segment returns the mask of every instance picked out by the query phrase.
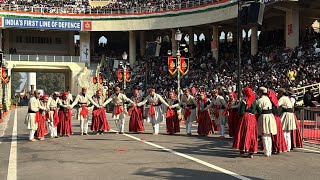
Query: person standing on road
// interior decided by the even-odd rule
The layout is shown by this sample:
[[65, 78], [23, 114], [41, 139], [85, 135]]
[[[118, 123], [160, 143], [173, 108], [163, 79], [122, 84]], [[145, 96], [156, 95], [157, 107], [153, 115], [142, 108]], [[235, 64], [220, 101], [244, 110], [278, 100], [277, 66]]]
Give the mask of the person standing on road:
[[113, 102], [114, 106], [112, 118], [115, 120], [116, 126], [118, 131], [117, 134], [123, 134], [124, 132], [125, 116], [126, 118], [127, 111], [128, 110], [124, 109], [124, 103], [127, 102], [131, 103], [134, 107], [135, 105], [135, 103], [124, 94], [120, 93], [121, 91], [119, 87], [116, 87], [115, 89], [115, 93], [110, 96], [109, 99], [107, 99], [103, 106], [106, 106], [108, 103]]
[[296, 121], [295, 116], [293, 112], [293, 108], [291, 100], [289, 98], [286, 93], [286, 90], [282, 88], [281, 87], [278, 91], [278, 97], [280, 97], [279, 101], [278, 102], [279, 107], [281, 107], [282, 114], [281, 117], [282, 126], [284, 133], [285, 138], [288, 149], [288, 152], [290, 152], [291, 148], [291, 131], [293, 131], [297, 129]]
[[41, 105], [39, 100], [40, 96], [40, 92], [36, 90], [34, 91], [35, 95], [34, 96], [30, 98], [28, 106], [28, 111], [27, 115], [25, 119], [25, 123], [27, 126], [28, 131], [29, 129], [29, 140], [33, 142], [38, 141], [34, 138], [35, 132], [38, 128], [38, 123], [40, 119], [40, 109], [45, 110], [46, 108], [42, 106]]
[[43, 95], [40, 99], [41, 106], [45, 108], [45, 110], [40, 109], [40, 116], [38, 124], [38, 127], [36, 132], [36, 136], [37, 136], [40, 141], [41, 139], [41, 141], [45, 139], [44, 137], [48, 132], [47, 123], [48, 113], [46, 107], [47, 107], [48, 95]]
[[171, 135], [176, 133], [180, 132], [180, 122], [178, 116], [177, 109], [179, 106], [179, 101], [178, 101], [176, 96], [174, 92], [172, 90], [169, 94], [169, 98], [167, 99], [168, 105], [169, 103], [170, 108], [168, 108], [166, 115], [166, 125], [167, 133]]
[[163, 111], [162, 104], [166, 106], [167, 107], [169, 107], [169, 104], [164, 100], [162, 96], [156, 93], [154, 88], [150, 88], [152, 89], [149, 89], [149, 95], [141, 102], [136, 105], [141, 106], [142, 106], [148, 103], [150, 107], [149, 110], [147, 117], [147, 122], [149, 122], [152, 124], [153, 128], [153, 135], [158, 135], [159, 133], [159, 128], [160, 128], [159, 124], [164, 121], [165, 117], [165, 113]]
[[50, 133], [51, 138], [58, 138], [57, 131], [57, 127], [59, 122], [58, 107], [58, 102], [59, 98], [58, 97], [58, 93], [56, 92], [54, 93], [53, 93], [51, 97], [49, 97], [47, 105], [47, 109], [49, 110], [48, 125], [48, 126]]
[[186, 89], [184, 93], [181, 98], [181, 102], [180, 105], [182, 105], [184, 109], [184, 114], [183, 118], [185, 122], [186, 126], [187, 135], [189, 136], [193, 134], [191, 132], [192, 128], [192, 123], [197, 120], [197, 118], [196, 114], [197, 114], [196, 110], [197, 106], [197, 102], [194, 97], [190, 94], [190, 89]]
[[80, 120], [80, 130], [81, 136], [84, 135], [88, 135], [88, 117], [89, 113], [88, 106], [91, 102], [96, 108], [100, 108], [99, 104], [95, 103], [92, 99], [92, 98], [87, 95], [87, 88], [83, 87], [81, 93], [77, 95], [76, 99], [74, 101], [71, 106], [72, 109], [74, 106], [79, 104], [79, 106], [81, 107], [77, 108], [77, 118], [79, 122]]
[[241, 100], [239, 112], [239, 130], [235, 135], [233, 144], [233, 148], [239, 150], [240, 152], [240, 156], [244, 156], [244, 153], [247, 152], [249, 153], [249, 157], [252, 158], [254, 153], [257, 153], [258, 149], [258, 139], [257, 141], [258, 133], [257, 125], [256, 112], [261, 113], [261, 110], [257, 104], [255, 100], [255, 95], [251, 88], [248, 88], [248, 87], [243, 89], [243, 93], [245, 97], [243, 100]]
[[224, 112], [224, 116], [225, 114], [228, 118], [229, 136], [230, 137], [234, 137], [234, 136], [238, 130], [239, 117], [238, 115], [239, 103], [237, 103], [238, 97], [237, 99], [237, 95], [233, 92], [232, 92], [228, 95], [229, 97], [229, 101], [228, 99], [227, 107]]
[[198, 126], [198, 134], [201, 136], [207, 136], [213, 133], [214, 133], [214, 126], [211, 117], [209, 109], [209, 107], [208, 107], [210, 104], [206, 96], [205, 92], [201, 92], [200, 94], [200, 98], [198, 101], [198, 120], [197, 118]]
[[[92, 119], [91, 130], [95, 132], [96, 132], [97, 135], [102, 134], [106, 131], [110, 131], [110, 127], [106, 116], [106, 112], [104, 108], [100, 108], [94, 107], [92, 114]], [[93, 97], [93, 101], [101, 107], [103, 107], [104, 101], [105, 103], [105, 99], [102, 95], [102, 91], [100, 88]]]
[[262, 135], [262, 139], [264, 151], [264, 156], [269, 157], [271, 156], [272, 152], [272, 135], [276, 135], [277, 134], [277, 130], [276, 121], [274, 116], [272, 112], [272, 104], [268, 96], [267, 88], [263, 87], [260, 87], [258, 93], [260, 97], [260, 98], [257, 102], [262, 111], [258, 119], [258, 129], [259, 135]]
[[214, 108], [215, 115], [217, 122], [218, 125], [220, 125], [220, 133], [221, 137], [224, 137], [225, 128], [226, 118], [223, 112], [224, 112], [224, 110], [227, 106], [225, 99], [221, 96], [219, 95], [219, 91], [217, 90], [213, 90], [212, 92], [213, 98], [211, 102], [207, 107], [206, 109], [208, 109], [212, 107]]
[[68, 98], [69, 93], [68, 92], [64, 92], [62, 95], [62, 99], [58, 99], [59, 113], [59, 119], [58, 128], [60, 136], [64, 136], [63, 135], [70, 137], [71, 134], [73, 134], [72, 125], [72, 110], [70, 105], [70, 101]]
[[[139, 107], [135, 106], [131, 108], [131, 114], [129, 124], [129, 132], [141, 133], [144, 132], [143, 117], [143, 107]], [[142, 97], [140, 96], [139, 89], [138, 91], [137, 89], [133, 91], [133, 96], [131, 99], [136, 105], [142, 101]]]

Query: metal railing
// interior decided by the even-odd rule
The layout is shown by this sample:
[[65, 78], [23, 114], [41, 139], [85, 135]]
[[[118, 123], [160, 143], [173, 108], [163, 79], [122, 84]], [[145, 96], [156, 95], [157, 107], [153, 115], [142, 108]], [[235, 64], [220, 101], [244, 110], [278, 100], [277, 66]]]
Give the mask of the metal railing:
[[222, 0], [194, 0], [192, 1], [183, 2], [178, 4], [166, 4], [155, 6], [146, 6], [127, 8], [111, 8], [107, 6], [105, 7], [71, 7], [73, 6], [65, 7], [43, 7], [33, 6], [21, 5], [5, 4], [1, 4], [0, 10], [20, 12], [28, 12], [39, 13], [46, 14], [44, 13], [53, 14], [129, 14], [149, 12], [159, 12], [177, 10], [186, 8], [197, 7], [203, 5], [209, 4], [220, 1]]
[[300, 126], [301, 134], [303, 139], [307, 141], [312, 142], [316, 144], [320, 144], [320, 108], [304, 108], [299, 111]]
[[294, 88], [295, 93], [294, 93], [296, 96], [297, 103], [298, 105], [302, 105], [303, 101], [303, 97], [307, 89], [311, 89], [309, 90], [314, 94], [312, 95], [316, 96], [320, 95], [320, 83], [316, 83], [318, 84], [314, 84], [298, 88]]
[[4, 57], [5, 60], [8, 61], [27, 61], [44, 62], [81, 62], [80, 60], [80, 56], [58, 56], [40, 55], [27, 55], [9, 54], [5, 54]]

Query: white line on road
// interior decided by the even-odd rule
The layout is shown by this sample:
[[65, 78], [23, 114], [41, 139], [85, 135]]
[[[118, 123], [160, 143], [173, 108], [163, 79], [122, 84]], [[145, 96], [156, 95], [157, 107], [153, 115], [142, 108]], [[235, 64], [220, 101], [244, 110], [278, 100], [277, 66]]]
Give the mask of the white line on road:
[[320, 154], [320, 151], [310, 149], [302, 148], [298, 148], [305, 151], [306, 151], [318, 153]]
[[17, 178], [17, 109], [15, 109], [14, 119], [13, 126], [12, 137], [10, 153], [9, 160], [8, 169], [7, 180], [16, 180]]
[[[171, 149], [166, 148], [156, 144], [143, 140], [140, 139], [134, 136], [126, 134], [123, 134], [123, 135], [135, 140], [142, 142], [149, 145], [157, 148], [171, 153], [176, 155], [190, 160], [200, 164], [208, 167], [212, 169], [214, 169], [223, 173], [234, 177], [243, 180], [251, 180], [251, 179], [240, 175], [230, 171], [217, 166], [204, 161], [182, 153], [177, 152]], [[110, 131], [116, 132], [118, 132], [114, 130], [112, 130]]]

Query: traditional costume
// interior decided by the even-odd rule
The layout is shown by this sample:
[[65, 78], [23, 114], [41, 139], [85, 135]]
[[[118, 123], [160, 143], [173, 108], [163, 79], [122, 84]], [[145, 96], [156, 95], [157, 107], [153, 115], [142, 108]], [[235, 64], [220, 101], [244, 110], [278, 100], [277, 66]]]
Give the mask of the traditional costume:
[[185, 94], [181, 97], [181, 104], [184, 108], [183, 107], [184, 113], [182, 114], [184, 114], [183, 118], [185, 122], [186, 126], [187, 135], [191, 135], [192, 125], [193, 122], [197, 120], [197, 112], [196, 110], [197, 106], [197, 102], [193, 96], [191, 95], [190, 94], [190, 90], [186, 90]]
[[58, 103], [59, 99], [57, 95], [57, 93], [54, 93], [51, 98], [50, 96], [47, 103], [47, 109], [49, 109], [48, 126], [51, 138], [58, 138], [57, 131], [57, 127], [59, 123], [58, 107]]
[[179, 107], [179, 102], [176, 98], [176, 94], [175, 96], [174, 92], [170, 92], [169, 97], [167, 100], [168, 105], [169, 103], [170, 108], [168, 108], [166, 115], [166, 127], [167, 133], [172, 134], [174, 134], [180, 132], [180, 122], [179, 120], [177, 111]]
[[59, 118], [58, 129], [60, 136], [66, 135], [67, 136], [71, 136], [69, 135], [73, 134], [72, 125], [72, 110], [70, 105], [70, 101], [68, 98], [68, 92], [64, 92], [62, 95], [62, 99], [58, 99], [59, 113]]
[[285, 138], [288, 149], [288, 153], [291, 149], [291, 131], [296, 130], [297, 128], [295, 114], [294, 116], [292, 103], [289, 98], [289, 97], [285, 95], [286, 91], [284, 89], [280, 88], [279, 91], [280, 96], [281, 96], [278, 102], [279, 107], [281, 107], [282, 114], [281, 117], [282, 126], [284, 133]]
[[210, 113], [208, 106], [210, 104], [206, 97], [205, 93], [201, 91], [200, 96], [201, 94], [201, 99], [198, 100], [198, 134], [202, 136], [206, 136], [211, 134], [214, 132], [214, 128]]
[[233, 148], [240, 150], [240, 155], [242, 155], [246, 152], [249, 152], [249, 154], [251, 158], [253, 157], [253, 153], [257, 153], [258, 147], [258, 139], [257, 141], [258, 136], [257, 121], [255, 113], [261, 113], [261, 110], [255, 101], [255, 97], [254, 93], [251, 88], [244, 88], [243, 92], [244, 90], [245, 99], [241, 101], [240, 105], [239, 114], [240, 117], [239, 122], [239, 130], [235, 135], [233, 144]]
[[233, 92], [231, 92], [229, 96], [233, 96], [232, 97], [232, 98], [230, 97], [228, 103], [227, 102], [227, 107], [224, 112], [223, 114], [226, 115], [228, 114], [228, 118], [229, 136], [231, 137], [235, 137], [233, 136], [237, 133], [239, 124], [239, 117], [238, 113], [239, 105], [241, 104], [237, 103], [237, 95]]
[[92, 98], [87, 95], [86, 92], [87, 89], [86, 88], [82, 88], [82, 92], [79, 94], [77, 96], [73, 103], [72, 103], [71, 107], [72, 109], [75, 105], [79, 104], [79, 108], [77, 108], [77, 118], [79, 122], [80, 120], [80, 127], [81, 135], [88, 135], [88, 117], [89, 113], [88, 106], [91, 102], [96, 108], [100, 108], [100, 106], [92, 100]]
[[284, 134], [282, 128], [281, 120], [279, 116], [279, 109], [278, 100], [274, 91], [270, 90], [268, 90], [268, 96], [273, 105], [272, 107], [272, 111], [276, 121], [277, 129], [277, 133], [276, 135], [272, 135], [272, 151], [275, 153], [286, 152], [287, 150], [287, 146], [285, 141]]
[[[95, 132], [96, 132], [97, 136], [99, 134], [103, 134], [104, 131], [110, 131], [110, 127], [106, 116], [106, 112], [104, 108], [98, 108], [95, 106], [92, 113], [92, 119], [91, 130]], [[105, 99], [102, 95], [102, 90], [98, 90], [95, 96], [93, 96], [93, 101], [100, 107], [102, 107], [105, 101]]]
[[[129, 132], [141, 133], [144, 132], [143, 117], [143, 107], [141, 107], [133, 106], [130, 113], [129, 130]], [[139, 91], [137, 90], [134, 91], [134, 96], [130, 99], [136, 104], [137, 104], [141, 102], [142, 100], [141, 96], [139, 95]]]
[[[28, 104], [28, 114], [26, 115], [25, 122], [26, 126], [27, 124], [27, 128], [29, 131], [29, 140], [32, 141], [36, 141], [34, 137], [35, 133], [35, 132], [38, 128], [38, 123], [40, 119], [40, 114], [39, 110], [41, 109], [45, 110], [45, 107], [42, 107], [39, 100], [35, 97], [31, 97]], [[35, 91], [35, 94], [37, 95], [41, 94], [39, 92]]]
[[38, 110], [40, 111], [40, 117], [38, 123], [38, 127], [36, 132], [36, 136], [37, 136], [39, 140], [43, 140], [45, 139], [44, 137], [48, 132], [47, 124], [47, 120], [49, 116], [47, 111], [46, 109], [47, 105], [48, 97], [49, 96], [45, 95], [44, 96], [40, 98], [40, 100], [41, 106], [45, 108], [44, 110], [42, 109]]
[[264, 151], [264, 155], [268, 157], [270, 157], [272, 153], [272, 140], [271, 136], [277, 134], [277, 127], [275, 118], [272, 112], [272, 104], [268, 96], [267, 92], [267, 88], [264, 87], [260, 87], [259, 90], [261, 97], [257, 102], [262, 111], [258, 119], [258, 131], [260, 136], [261, 134], [262, 138], [263, 145]]
[[153, 134], [156, 135], [159, 133], [159, 124], [164, 121], [165, 117], [165, 113], [163, 111], [162, 104], [166, 106], [167, 107], [169, 107], [168, 103], [158, 94], [156, 94], [154, 89], [150, 89], [152, 90], [149, 90], [149, 95], [141, 102], [136, 105], [140, 106], [144, 105], [147, 103], [150, 105], [149, 110], [147, 116], [147, 122], [149, 122], [152, 124], [153, 128]]
[[216, 121], [217, 126], [218, 125], [220, 125], [220, 134], [223, 138], [224, 137], [225, 127], [226, 120], [226, 116], [224, 114], [225, 109], [227, 106], [225, 99], [221, 96], [219, 95], [217, 90], [214, 90], [213, 93], [214, 96], [208, 108], [213, 107], [214, 109]]
[[115, 121], [118, 132], [118, 133], [123, 134], [124, 132], [125, 117], [127, 112], [125, 108], [124, 110], [124, 103], [127, 102], [134, 104], [134, 102], [128, 98], [127, 97], [125, 94], [120, 93], [120, 87], [118, 90], [116, 87], [116, 93], [110, 96], [108, 100], [105, 102], [103, 106], [106, 106], [108, 103], [113, 102], [114, 106], [113, 113], [112, 117]]

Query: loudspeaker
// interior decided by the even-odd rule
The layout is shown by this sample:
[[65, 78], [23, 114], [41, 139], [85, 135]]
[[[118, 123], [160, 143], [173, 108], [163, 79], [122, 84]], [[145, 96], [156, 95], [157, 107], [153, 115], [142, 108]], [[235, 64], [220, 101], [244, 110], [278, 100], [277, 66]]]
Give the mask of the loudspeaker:
[[248, 16], [247, 21], [248, 25], [262, 25], [263, 18], [265, 5], [263, 3], [259, 2], [254, 2], [253, 4], [252, 2], [248, 8]]
[[240, 25], [245, 26], [249, 23], [247, 22], [248, 16], [248, 7], [247, 6], [243, 7], [240, 11], [239, 17], [240, 19]]
[[145, 53], [146, 56], [150, 56], [152, 57], [156, 56], [157, 44], [157, 42], [146, 42]]

